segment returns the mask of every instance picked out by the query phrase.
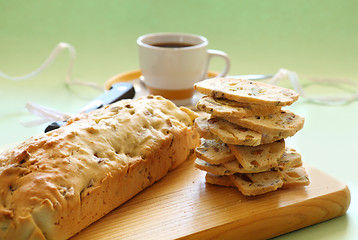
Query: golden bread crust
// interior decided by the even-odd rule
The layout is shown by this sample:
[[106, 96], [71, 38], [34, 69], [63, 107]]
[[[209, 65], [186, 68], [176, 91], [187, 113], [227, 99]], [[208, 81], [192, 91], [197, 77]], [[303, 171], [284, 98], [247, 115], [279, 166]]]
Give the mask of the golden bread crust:
[[0, 154], [0, 239], [67, 239], [152, 184], [166, 175], [168, 171], [176, 167], [188, 158], [199, 143], [199, 137], [193, 125], [193, 117], [178, 108], [171, 102], [161, 97], [150, 96], [134, 100], [124, 100], [87, 114], [69, 120], [67, 124], [59, 129], [50, 132], [27, 140], [18, 147]]

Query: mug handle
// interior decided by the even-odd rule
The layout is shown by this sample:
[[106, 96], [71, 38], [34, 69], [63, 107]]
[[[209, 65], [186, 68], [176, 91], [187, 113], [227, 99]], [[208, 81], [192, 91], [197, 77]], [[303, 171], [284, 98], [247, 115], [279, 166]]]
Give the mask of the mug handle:
[[217, 75], [216, 77], [223, 77], [229, 72], [230, 68], [231, 65], [229, 56], [224, 52], [219, 50], [208, 49], [207, 51], [209, 56], [208, 57], [207, 65], [206, 69], [206, 73], [207, 75], [210, 59], [215, 56], [223, 58], [225, 61], [225, 67], [222, 71], [222, 72]]

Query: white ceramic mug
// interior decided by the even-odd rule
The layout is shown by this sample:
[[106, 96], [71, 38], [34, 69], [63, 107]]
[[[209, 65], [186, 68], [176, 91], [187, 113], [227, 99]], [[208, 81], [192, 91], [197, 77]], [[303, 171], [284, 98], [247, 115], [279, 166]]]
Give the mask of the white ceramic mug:
[[210, 59], [215, 56], [223, 58], [226, 64], [223, 70], [217, 77], [222, 77], [226, 75], [230, 68], [230, 60], [227, 54], [221, 51], [208, 49], [208, 41], [205, 37], [191, 34], [175, 33], [154, 33], [152, 34], [144, 35], [138, 38], [137, 42], [139, 49], [139, 64], [144, 78], [144, 82], [148, 88], [149, 92], [154, 95], [160, 95], [181, 105], [186, 105], [190, 103], [194, 93], [193, 85], [197, 82], [207, 78], [208, 68]]

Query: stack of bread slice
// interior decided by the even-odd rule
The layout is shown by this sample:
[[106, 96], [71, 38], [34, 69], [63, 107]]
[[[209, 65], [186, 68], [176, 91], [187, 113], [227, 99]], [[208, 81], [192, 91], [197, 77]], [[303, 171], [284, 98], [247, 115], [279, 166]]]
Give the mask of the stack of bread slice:
[[296, 150], [285, 145], [285, 138], [290, 137], [303, 128], [304, 118], [282, 107], [290, 105], [298, 99], [298, 94], [289, 89], [260, 82], [230, 78], [214, 78], [198, 82], [194, 87], [197, 91], [205, 95], [195, 106], [205, 114], [195, 120], [196, 127], [202, 138], [200, 147], [196, 148], [197, 158], [195, 162], [196, 167], [207, 172], [206, 177], [206, 182], [217, 185], [237, 187], [242, 194], [252, 196], [274, 191], [280, 188], [309, 185], [309, 178], [302, 164], [301, 155]]

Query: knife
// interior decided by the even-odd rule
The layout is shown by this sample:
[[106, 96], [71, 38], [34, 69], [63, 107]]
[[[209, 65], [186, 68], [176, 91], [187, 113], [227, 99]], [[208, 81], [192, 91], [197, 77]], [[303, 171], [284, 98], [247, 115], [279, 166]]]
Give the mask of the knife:
[[[122, 99], [130, 99], [134, 98], [135, 94], [135, 90], [133, 85], [131, 83], [127, 82], [119, 82], [121, 83], [116, 83], [112, 85], [110, 89], [101, 95], [97, 97], [90, 102], [81, 109], [79, 113], [87, 113], [100, 108], [104, 106], [118, 101]], [[56, 121], [48, 125], [44, 131], [45, 133], [56, 129], [60, 127], [66, 123], [66, 121]]]

